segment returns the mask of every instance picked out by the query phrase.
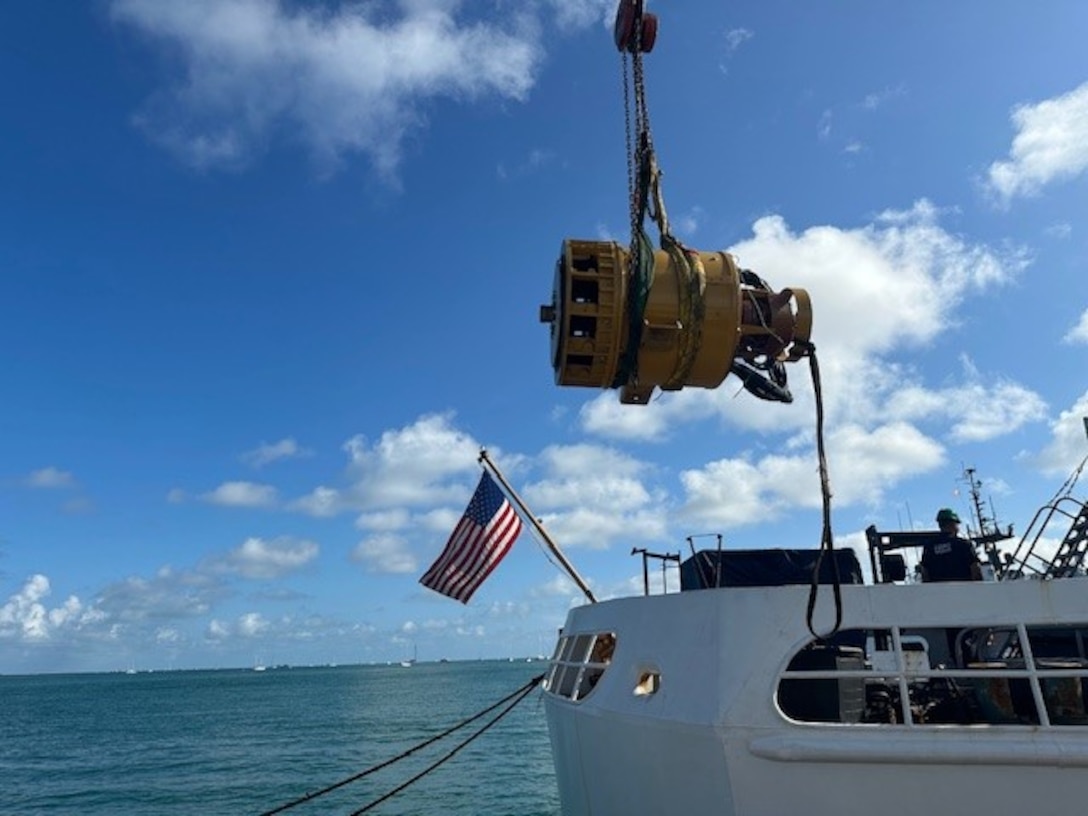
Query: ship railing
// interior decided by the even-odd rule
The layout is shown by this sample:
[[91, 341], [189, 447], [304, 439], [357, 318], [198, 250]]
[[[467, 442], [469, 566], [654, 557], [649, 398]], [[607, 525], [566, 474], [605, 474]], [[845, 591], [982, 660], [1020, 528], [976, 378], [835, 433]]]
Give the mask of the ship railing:
[[[865, 649], [812, 644], [797, 654], [780, 676], [777, 698], [780, 712], [787, 718], [798, 723], [874, 726], [992, 725], [1050, 727], [1088, 726], [1085, 701], [1088, 696], [1088, 658], [1084, 653], [1083, 627], [1075, 628], [1076, 645], [1067, 656], [1034, 655], [1031, 636], [1043, 634], [1038, 627], [1019, 624], [1006, 627], [978, 627], [974, 631], [983, 635], [1007, 632], [1016, 642], [1016, 650], [981, 651], [971, 656], [966, 664], [930, 665], [927, 651], [917, 652], [915, 637], [893, 627], [869, 641]], [[938, 706], [955, 700], [957, 705], [940, 711]], [[885, 648], [872, 648], [877, 639], [885, 640]]]
[[[1042, 507], [1036, 512], [1013, 553], [1007, 556], [999, 576], [1003, 580], [1026, 578], [1065, 577], [1080, 567], [1085, 554], [1083, 545], [1076, 554], [1075, 565], [1058, 564], [1063, 555], [1062, 545], [1050, 558], [1036, 551], [1055, 515], [1064, 517], [1070, 522], [1070, 534], [1074, 531], [1076, 524], [1088, 514], [1088, 504], [1068, 495]], [[1055, 574], [1058, 565], [1074, 567], [1061, 575]], [[1071, 505], [1073, 510], [1065, 509]]]

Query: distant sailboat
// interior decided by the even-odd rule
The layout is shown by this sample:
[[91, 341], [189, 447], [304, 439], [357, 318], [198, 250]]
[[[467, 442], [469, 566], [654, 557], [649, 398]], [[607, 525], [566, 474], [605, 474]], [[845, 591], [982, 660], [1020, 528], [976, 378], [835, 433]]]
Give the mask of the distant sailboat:
[[411, 659], [407, 659], [400, 661], [400, 666], [407, 668], [414, 666], [417, 661], [417, 648], [415, 644], [413, 644], [413, 656]]

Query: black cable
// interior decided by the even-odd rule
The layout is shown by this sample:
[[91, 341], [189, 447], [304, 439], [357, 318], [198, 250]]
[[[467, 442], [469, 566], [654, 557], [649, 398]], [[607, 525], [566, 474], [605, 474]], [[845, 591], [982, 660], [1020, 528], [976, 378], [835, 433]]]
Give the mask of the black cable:
[[[317, 798], [365, 777], [393, 764], [434, 743], [477, 720], [516, 697], [515, 702], [488, 724], [483, 731], [504, 715], [536, 686], [543, 680], [544, 674], [536, 676], [520, 688], [474, 715], [392, 758], [319, 790], [307, 794], [270, 810], [262, 812], [259, 816], [273, 816]], [[469, 740], [476, 739], [481, 730]]]
[[445, 755], [420, 772], [392, 790], [361, 808], [352, 812], [349, 816], [358, 816], [371, 810], [378, 805], [399, 793], [446, 762], [508, 714], [520, 701], [531, 692], [533, 687], [543, 679], [544, 675], [539, 675], [528, 685], [518, 692], [519, 696], [507, 705], [508, 706], [472, 735]]
[[[831, 493], [824, 442], [824, 417], [821, 382], [815, 348], [814, 344], [806, 343], [807, 347], [814, 390], [816, 410], [816, 435], [822, 502], [822, 533], [819, 551], [813, 568], [806, 614], [806, 623], [810, 632], [817, 640], [822, 641], [834, 636], [840, 629], [843, 612], [841, 593], [841, 578], [838, 561], [835, 555], [831, 525]], [[833, 592], [835, 608], [835, 622], [830, 632], [823, 635], [817, 633], [814, 627], [814, 615], [820, 583], [820, 573], [824, 555], [830, 555], [833, 567]]]

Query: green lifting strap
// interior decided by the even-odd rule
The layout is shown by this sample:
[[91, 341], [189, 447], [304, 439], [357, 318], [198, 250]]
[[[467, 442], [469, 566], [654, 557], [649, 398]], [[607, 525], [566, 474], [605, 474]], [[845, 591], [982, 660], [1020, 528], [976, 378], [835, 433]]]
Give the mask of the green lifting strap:
[[621, 355], [611, 387], [619, 388], [637, 380], [638, 351], [640, 346], [644, 323], [645, 308], [653, 282], [654, 270], [654, 250], [651, 240], [641, 225], [635, 238], [638, 243], [637, 253], [633, 251], [631, 256], [637, 256], [638, 264], [632, 271], [627, 293], [628, 331], [627, 342]]
[[706, 273], [698, 253], [691, 251], [669, 234], [662, 234], [661, 246], [668, 254], [677, 279], [680, 327], [678, 360], [676, 367], [666, 382], [661, 385], [664, 390], [677, 390], [687, 382], [702, 342], [702, 335], [706, 309], [705, 295]]
[[638, 261], [631, 273], [627, 293], [628, 331], [627, 341], [621, 355], [611, 387], [618, 388], [637, 381], [638, 354], [643, 331], [646, 305], [654, 277], [654, 247], [644, 228], [651, 183], [656, 188], [657, 171], [653, 153], [644, 134], [641, 143], [638, 188], [637, 234], [633, 235], [630, 256]]

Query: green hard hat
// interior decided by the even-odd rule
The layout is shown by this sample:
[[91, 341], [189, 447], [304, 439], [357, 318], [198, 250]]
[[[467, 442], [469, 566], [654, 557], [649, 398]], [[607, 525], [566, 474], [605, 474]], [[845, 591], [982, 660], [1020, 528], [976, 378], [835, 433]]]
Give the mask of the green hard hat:
[[960, 523], [960, 519], [956, 513], [951, 509], [947, 508], [943, 508], [937, 513], [936, 520], [938, 524], [949, 522]]

